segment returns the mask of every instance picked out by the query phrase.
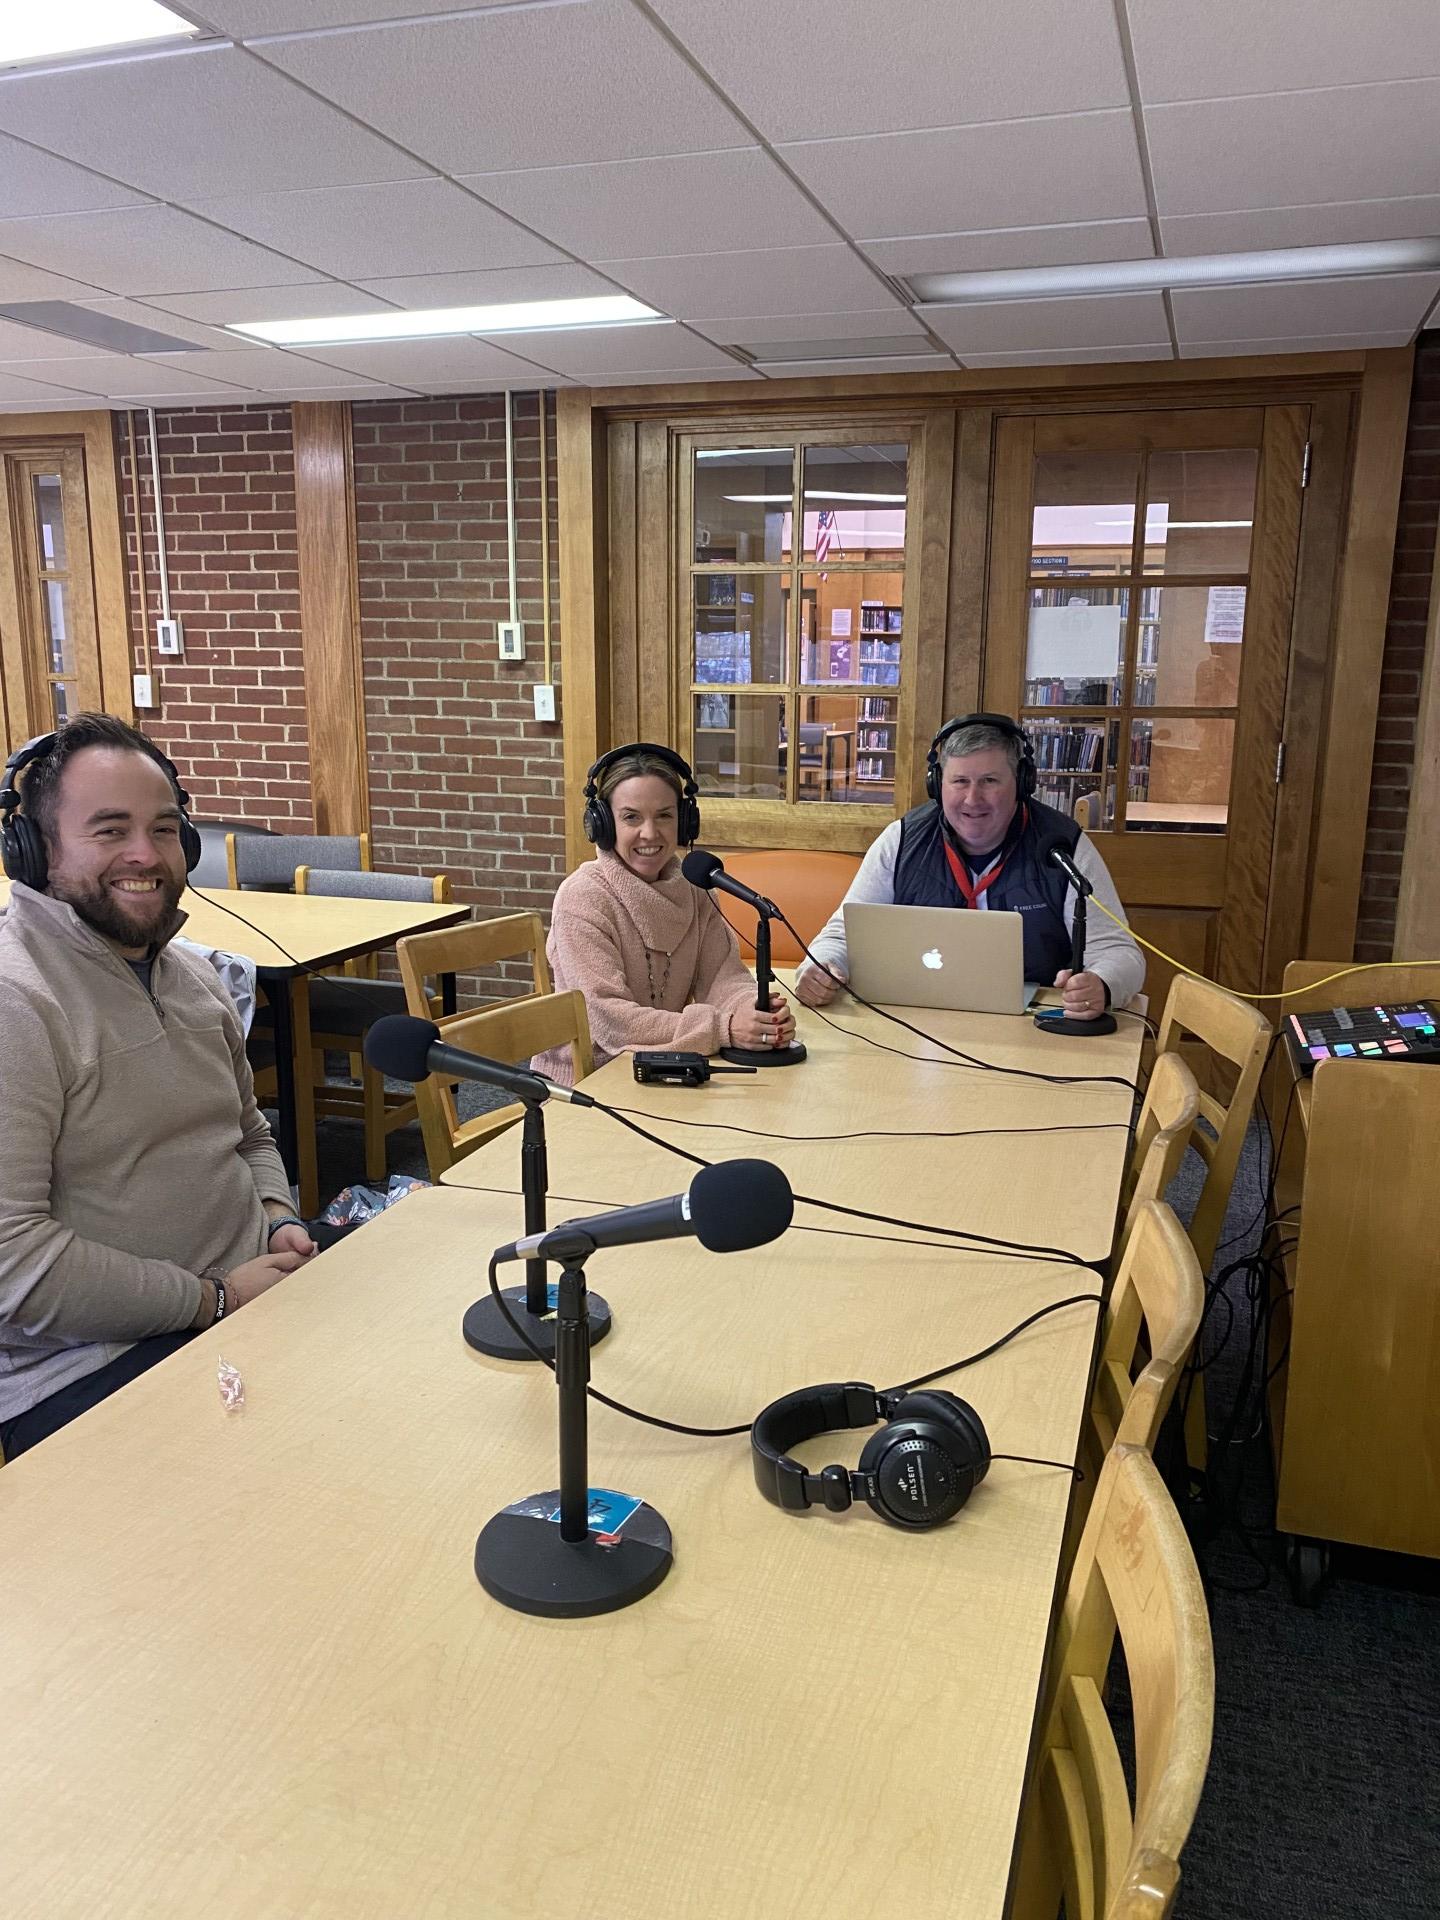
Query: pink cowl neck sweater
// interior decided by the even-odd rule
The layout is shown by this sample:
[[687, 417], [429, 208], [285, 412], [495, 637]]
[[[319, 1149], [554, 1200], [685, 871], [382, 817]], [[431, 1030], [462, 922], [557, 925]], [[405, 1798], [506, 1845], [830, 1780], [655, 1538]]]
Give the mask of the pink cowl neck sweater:
[[[682, 878], [678, 860], [671, 859], [656, 882], [643, 881], [612, 852], [603, 852], [567, 877], [556, 892], [547, 949], [555, 990], [581, 989], [586, 1000], [596, 1068], [623, 1051], [681, 1049], [710, 1054], [729, 1043], [731, 1014], [756, 1000], [756, 982], [741, 960], [735, 935], [707, 895]], [[537, 1056], [532, 1067], [566, 1085], [574, 1083], [572, 1054], [566, 1046]]]

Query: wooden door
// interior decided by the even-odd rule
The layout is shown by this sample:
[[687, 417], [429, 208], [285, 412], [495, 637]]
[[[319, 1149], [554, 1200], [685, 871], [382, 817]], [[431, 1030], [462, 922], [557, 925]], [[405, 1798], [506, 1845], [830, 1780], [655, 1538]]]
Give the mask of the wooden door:
[[65, 443], [49, 449], [7, 451], [0, 460], [0, 659], [3, 663], [6, 731], [12, 744], [60, 725], [77, 712], [102, 707], [102, 683], [83, 447]]
[[[1137, 931], [1198, 971], [1237, 987], [1260, 988], [1309, 412], [1304, 405], [1010, 418], [997, 427], [984, 687], [987, 707], [1019, 714], [1036, 747], [1040, 798], [1079, 819], [1101, 850]], [[1150, 955], [1145, 989], [1158, 1009], [1174, 969]]]

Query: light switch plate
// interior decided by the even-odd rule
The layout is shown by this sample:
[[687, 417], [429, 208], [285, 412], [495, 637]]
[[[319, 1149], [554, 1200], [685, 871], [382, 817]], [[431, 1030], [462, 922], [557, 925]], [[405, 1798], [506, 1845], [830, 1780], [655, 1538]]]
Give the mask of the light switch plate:
[[556, 709], [555, 688], [553, 684], [541, 683], [533, 686], [534, 709], [536, 721], [554, 722], [556, 718]]
[[177, 656], [183, 654], [183, 630], [181, 621], [177, 618], [161, 618], [156, 621], [156, 651], [162, 655]]
[[498, 650], [500, 659], [504, 661], [523, 661], [525, 648], [523, 623], [519, 621], [502, 621], [497, 623]]
[[133, 699], [135, 707], [141, 709], [152, 709], [155, 705], [153, 683], [153, 677], [148, 674], [136, 673], [133, 677]]

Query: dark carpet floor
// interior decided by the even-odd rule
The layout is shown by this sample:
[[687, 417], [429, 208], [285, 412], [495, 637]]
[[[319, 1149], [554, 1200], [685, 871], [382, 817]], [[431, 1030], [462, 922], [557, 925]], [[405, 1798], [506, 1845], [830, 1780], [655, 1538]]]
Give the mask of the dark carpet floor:
[[[1440, 1909], [1440, 1563], [1337, 1549], [1333, 1580], [1314, 1609], [1293, 1600], [1273, 1529], [1274, 1503], [1267, 1436], [1255, 1416], [1253, 1389], [1236, 1414], [1252, 1320], [1244, 1273], [1237, 1272], [1223, 1288], [1234, 1318], [1212, 1311], [1204, 1335], [1211, 1433], [1233, 1428], [1234, 1444], [1222, 1450], [1220, 1481], [1240, 1491], [1216, 1511], [1192, 1504], [1186, 1513], [1210, 1597], [1217, 1673], [1214, 1744], [1206, 1792], [1187, 1850], [1177, 1913], [1187, 1920], [1430, 1920]], [[1259, 1126], [1253, 1127], [1237, 1176], [1215, 1272], [1257, 1246], [1267, 1157]], [[321, 1192], [326, 1198], [364, 1174], [359, 1124], [327, 1120], [318, 1128]], [[427, 1176], [418, 1125], [390, 1136], [390, 1172]], [[1169, 1197], [1187, 1219], [1199, 1189], [1201, 1162], [1192, 1154]], [[503, 1102], [478, 1087], [460, 1088], [466, 1113]], [[1115, 1709], [1126, 1705], [1126, 1677], [1118, 1656], [1111, 1683]]]

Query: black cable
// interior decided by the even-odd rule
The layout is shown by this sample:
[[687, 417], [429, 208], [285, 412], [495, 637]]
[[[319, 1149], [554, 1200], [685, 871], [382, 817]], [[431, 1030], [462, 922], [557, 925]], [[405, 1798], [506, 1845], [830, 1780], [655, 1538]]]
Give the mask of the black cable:
[[[587, 1396], [621, 1415], [664, 1430], [696, 1437], [735, 1437], [750, 1432], [755, 1420], [722, 1427], [703, 1427], [677, 1422], [636, 1409], [603, 1393], [592, 1384], [587, 1384]], [[888, 1391], [899, 1392], [974, 1365], [1004, 1347], [1037, 1320], [1064, 1307], [1082, 1302], [1099, 1302], [1102, 1296], [1087, 1294], [1060, 1300], [1038, 1310], [980, 1351]], [[487, 1271], [489, 1291], [504, 1319], [536, 1359], [540, 1360], [554, 1374], [555, 1359], [540, 1348], [510, 1309], [498, 1284], [498, 1256], [491, 1254]], [[992, 1459], [999, 1458], [1052, 1466], [1077, 1474], [1080, 1470], [1073, 1464], [1022, 1456], [992, 1454]]]
[[824, 1143], [876, 1138], [899, 1139], [957, 1139], [1006, 1135], [1024, 1135], [1097, 1130], [1130, 1130], [1129, 1123], [1121, 1121], [1101, 1123], [1063, 1123], [1033, 1127], [989, 1127], [945, 1130], [933, 1129], [903, 1129], [897, 1130], [865, 1129], [852, 1132], [809, 1135], [780, 1133], [773, 1130], [745, 1127], [732, 1123], [698, 1120], [675, 1114], [658, 1115], [641, 1110], [610, 1106], [610, 1111], [636, 1118], [706, 1130], [723, 1130], [760, 1138], [802, 1143]]

